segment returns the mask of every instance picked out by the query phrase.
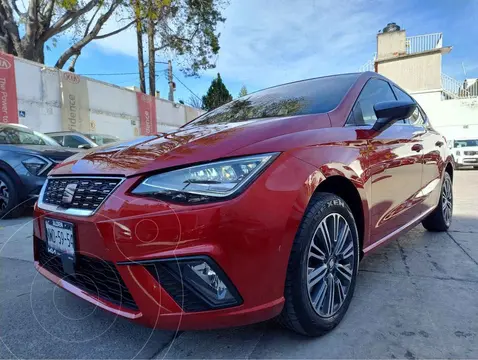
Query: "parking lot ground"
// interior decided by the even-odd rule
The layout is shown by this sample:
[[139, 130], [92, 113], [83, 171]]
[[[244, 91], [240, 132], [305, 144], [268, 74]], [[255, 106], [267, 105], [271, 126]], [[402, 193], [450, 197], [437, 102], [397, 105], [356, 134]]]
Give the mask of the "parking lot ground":
[[464, 170], [455, 172], [454, 186], [455, 200], [453, 225], [448, 233], [428, 233], [420, 225], [399, 239], [380, 248], [362, 261], [354, 299], [342, 323], [332, 332], [320, 338], [306, 338], [282, 329], [272, 322], [238, 328], [207, 331], [191, 331], [178, 333], [147, 329], [111, 315], [54, 286], [36, 273], [32, 265], [31, 231], [30, 217], [0, 221], [0, 358], [270, 358], [478, 358], [478, 171]]

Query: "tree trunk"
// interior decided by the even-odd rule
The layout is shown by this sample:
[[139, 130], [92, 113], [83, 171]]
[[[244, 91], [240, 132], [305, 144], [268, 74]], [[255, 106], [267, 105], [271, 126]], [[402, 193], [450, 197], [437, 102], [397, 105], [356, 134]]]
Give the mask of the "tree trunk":
[[155, 27], [153, 19], [149, 19], [148, 24], [148, 31], [147, 29], [148, 37], [148, 55], [149, 61], [148, 59], [149, 75], [149, 91], [150, 95], [155, 96], [156, 91], [155, 82], [155, 47], [154, 43]]
[[140, 17], [139, 4], [139, 0], [135, 0], [136, 14], [136, 34], [137, 36], [138, 66], [140, 82], [140, 90], [142, 93], [146, 93], [145, 76], [144, 69], [143, 44], [142, 29]]

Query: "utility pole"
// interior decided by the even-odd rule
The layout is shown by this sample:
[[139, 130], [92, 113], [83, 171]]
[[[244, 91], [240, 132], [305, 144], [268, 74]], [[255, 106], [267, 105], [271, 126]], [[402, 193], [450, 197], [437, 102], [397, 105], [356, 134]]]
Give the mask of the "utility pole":
[[171, 60], [168, 60], [168, 79], [169, 89], [168, 100], [175, 102], [174, 101], [174, 84], [173, 79], [172, 64]]

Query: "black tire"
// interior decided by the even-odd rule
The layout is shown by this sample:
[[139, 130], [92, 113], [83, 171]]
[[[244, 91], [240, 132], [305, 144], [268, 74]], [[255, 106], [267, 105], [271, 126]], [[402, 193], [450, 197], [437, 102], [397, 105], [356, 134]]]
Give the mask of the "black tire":
[[[422, 221], [422, 225], [429, 231], [438, 232], [442, 232], [447, 231], [451, 224], [452, 219], [453, 203], [453, 190], [452, 181], [450, 175], [445, 171], [444, 178], [442, 184], [440, 194], [440, 198], [437, 207]], [[448, 207], [450, 212], [448, 216], [445, 212], [446, 208], [444, 204], [445, 202]], [[450, 193], [448, 197], [447, 192], [446, 188], [448, 183]]]
[[[288, 266], [285, 287], [285, 304], [282, 312], [277, 319], [281, 325], [298, 333], [308, 336], [319, 336], [328, 332], [340, 323], [346, 312], [353, 296], [358, 269], [359, 259], [359, 239], [357, 229], [353, 215], [344, 200], [334, 194], [326, 193], [317, 193], [312, 199], [306, 211], [293, 243]], [[312, 239], [319, 239], [318, 230], [322, 220], [327, 221], [331, 214], [338, 214], [343, 224], [347, 223], [350, 230], [347, 236], [347, 258], [353, 254], [354, 263], [347, 267], [351, 273], [351, 279], [348, 283], [348, 289], [344, 296], [341, 290], [338, 301], [342, 301], [341, 305], [337, 304], [336, 312], [327, 317], [319, 314], [320, 309], [312, 304], [312, 295], [309, 289], [308, 274], [312, 273], [309, 266], [311, 259], [310, 255]], [[325, 252], [322, 268], [326, 263], [327, 275], [323, 275], [324, 283], [331, 279], [333, 290], [331, 295], [327, 292], [328, 286], [321, 292], [325, 298], [329, 294], [328, 300], [330, 305], [330, 298], [335, 299], [335, 286], [342, 287], [341, 283], [335, 283], [334, 276], [328, 273], [335, 271], [329, 267], [331, 262]], [[320, 307], [322, 296], [317, 295], [316, 300]], [[334, 253], [337, 243], [332, 241], [333, 245], [330, 252]], [[335, 267], [342, 266], [338, 263], [344, 260], [336, 260]], [[338, 252], [342, 250], [345, 246], [345, 240]], [[318, 242], [324, 240], [314, 240], [314, 244]], [[335, 305], [331, 305], [333, 310]]]
[[13, 182], [7, 174], [0, 172], [0, 219], [14, 218], [21, 215], [23, 211], [22, 207], [18, 206], [19, 201], [18, 196], [18, 192]]

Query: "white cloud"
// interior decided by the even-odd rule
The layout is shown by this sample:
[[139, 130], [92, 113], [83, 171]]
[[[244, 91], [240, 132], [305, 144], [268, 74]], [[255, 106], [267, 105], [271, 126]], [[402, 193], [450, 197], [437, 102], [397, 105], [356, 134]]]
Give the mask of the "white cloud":
[[[136, 57], [137, 55], [137, 51], [136, 32], [134, 26], [129, 27], [129, 28], [117, 35], [111, 36], [104, 39], [95, 40], [95, 44], [101, 48], [106, 51], [111, 51], [129, 56]], [[119, 15], [111, 18], [106, 22], [103, 28], [100, 33], [100, 35], [112, 32], [126, 25], [130, 20], [123, 20]]]
[[379, 1], [344, 1], [336, 0], [316, 1], [264, 0], [259, 2], [252, 0], [234, 1], [226, 12], [227, 19], [221, 39], [221, 49], [216, 70], [220, 72], [224, 78], [240, 79], [245, 83], [260, 87], [316, 76], [340, 72], [356, 71], [366, 61], [371, 58], [375, 49], [375, 36], [378, 30], [386, 24], [391, 12], [390, 5]]
[[[221, 48], [215, 69], [208, 72], [209, 76], [219, 72], [225, 79], [245, 84], [252, 89], [325, 74], [355, 71], [372, 56], [375, 50], [376, 34], [397, 12], [397, 5], [391, 1], [367, 0], [232, 0], [225, 12], [226, 22], [221, 28], [220, 44]], [[136, 37], [135, 32], [132, 28], [116, 36], [95, 42], [105, 50], [136, 57]], [[103, 32], [111, 31], [122, 25], [115, 19], [108, 22]], [[413, 19], [408, 17], [407, 22], [412, 23]]]

